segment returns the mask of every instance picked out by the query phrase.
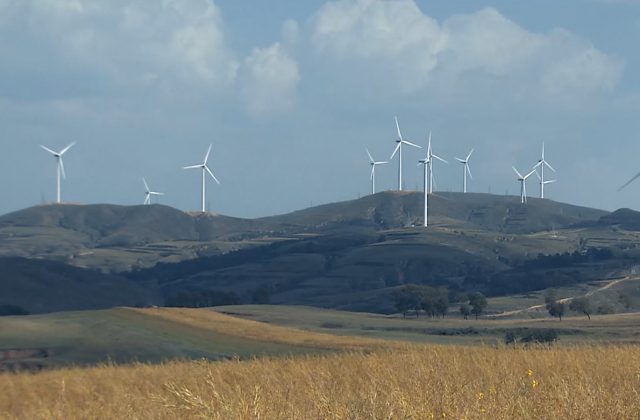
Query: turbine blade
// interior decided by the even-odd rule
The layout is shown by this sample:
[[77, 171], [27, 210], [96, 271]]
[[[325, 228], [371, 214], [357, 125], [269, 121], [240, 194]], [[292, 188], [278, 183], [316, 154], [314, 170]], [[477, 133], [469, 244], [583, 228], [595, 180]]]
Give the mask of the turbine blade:
[[557, 180], [551, 180], [547, 181], [544, 181], [544, 184], [548, 184], [557, 182]]
[[535, 172], [536, 173], [538, 172], [535, 169], [533, 170], [523, 177], [525, 180], [531, 175]]
[[146, 196], [143, 204], [146, 205], [150, 203], [150, 195], [147, 194]]
[[543, 141], [542, 148], [542, 160], [544, 160], [545, 152], [545, 145]]
[[535, 169], [543, 164], [544, 161], [541, 160], [532, 168]]
[[158, 192], [149, 192], [150, 195], [164, 195], [164, 193]]
[[535, 172], [539, 180], [541, 180], [542, 179], [540, 175], [536, 169]]
[[66, 175], [62, 158], [60, 155], [59, 157], [58, 157], [61, 170], [61, 172], [64, 180], [65, 179], [66, 181]]
[[637, 174], [621, 187], [617, 190], [619, 191], [626, 187], [627, 186], [640, 176], [640, 172]]
[[42, 145], [39, 146], [41, 147], [47, 151], [54, 155], [58, 155], [58, 153]]
[[517, 170], [513, 165], [512, 167], [514, 171], [515, 171], [518, 176], [518, 177], [522, 179], [523, 177]]
[[372, 163], [376, 163], [375, 162], [370, 153], [368, 150], [369, 149], [365, 149]]
[[398, 142], [398, 144], [395, 149], [393, 153], [390, 158], [390, 160], [392, 160], [398, 150], [401, 146], [402, 142]]
[[462, 159], [456, 157], [455, 159], [460, 162], [462, 163], [466, 163], [466, 161]]
[[411, 143], [405, 140], [402, 140], [403, 143], [419, 148], [421, 148], [421, 146]]
[[445, 160], [441, 158], [434, 154], [432, 154], [431, 157], [435, 158], [443, 162], [448, 164], [448, 161]]
[[401, 130], [400, 132], [400, 130], [398, 120], [396, 115], [395, 120], [397, 128], [398, 135], [400, 140], [402, 140]]
[[471, 179], [473, 179], [470, 169], [468, 164], [465, 165], [465, 166], [469, 176], [470, 176]]
[[143, 176], [143, 182], [147, 192], [150, 192], [150, 190], [147, 183], [146, 182], [145, 178]]
[[468, 161], [474, 150], [475, 149], [472, 149], [466, 159], [466, 161]]
[[555, 170], [548, 162], [544, 161], [544, 164], [548, 167], [555, 172], [556, 172]]
[[211, 171], [207, 166], [204, 166], [204, 167], [208, 173], [212, 176], [215, 181], [220, 185], [220, 183], [213, 173]]
[[208, 149], [206, 156], [205, 157], [204, 164], [205, 166], [207, 162], [209, 157], [212, 146], [212, 144], [211, 144]]
[[77, 143], [75, 141], [73, 142], [63, 149], [59, 154], [62, 155], [67, 151], [73, 146]]
[[204, 166], [202, 164], [198, 164], [198, 165], [187, 166], [182, 169], [186, 169], [201, 168]]
[[387, 161], [381, 161], [377, 162], [374, 162], [374, 166], [377, 165], [382, 164], [386, 164], [389, 162]]

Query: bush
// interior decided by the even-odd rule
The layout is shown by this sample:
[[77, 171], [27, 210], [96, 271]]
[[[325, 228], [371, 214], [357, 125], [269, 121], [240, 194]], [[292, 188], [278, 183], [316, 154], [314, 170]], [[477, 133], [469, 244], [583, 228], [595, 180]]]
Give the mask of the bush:
[[616, 313], [615, 308], [608, 304], [601, 304], [597, 309], [597, 314], [601, 315], [614, 314]]
[[514, 330], [507, 331], [505, 335], [505, 342], [509, 344], [510, 343], [520, 342], [525, 343], [552, 343], [558, 340], [558, 335], [557, 330], [551, 328], [549, 329], [527, 329], [514, 331]]

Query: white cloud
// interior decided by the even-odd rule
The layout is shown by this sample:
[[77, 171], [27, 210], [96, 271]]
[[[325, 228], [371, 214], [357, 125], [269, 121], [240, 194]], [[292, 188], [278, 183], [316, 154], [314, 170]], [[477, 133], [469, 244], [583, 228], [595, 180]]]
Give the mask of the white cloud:
[[299, 72], [297, 63], [287, 55], [279, 43], [275, 43], [271, 47], [263, 49], [255, 49], [245, 60], [242, 69], [244, 76], [242, 91], [242, 97], [246, 102], [249, 112], [256, 116], [265, 116], [277, 114], [289, 110], [293, 106], [295, 98], [295, 89], [300, 80]]
[[385, 78], [394, 78], [397, 85], [407, 91], [415, 91], [431, 86], [441, 88], [443, 83], [453, 87], [471, 77], [476, 83], [478, 74], [484, 74], [490, 82], [497, 78], [499, 87], [512, 91], [512, 99], [522, 99], [523, 95], [537, 97], [543, 95], [555, 97], [613, 92], [622, 76], [624, 64], [621, 60], [606, 55], [584, 40], [564, 30], [555, 30], [548, 33], [535, 33], [527, 30], [503, 16], [494, 8], [487, 8], [472, 14], [456, 15], [444, 21], [441, 26], [432, 18], [422, 13], [413, 0], [384, 1], [380, 0], [339, 0], [326, 4], [318, 10], [311, 22], [313, 27], [312, 41], [318, 53], [342, 61], [367, 61], [375, 65], [378, 73], [382, 67]]
[[283, 22], [281, 30], [281, 36], [284, 44], [289, 45], [294, 45], [297, 43], [299, 36], [299, 25], [295, 20], [289, 19]]

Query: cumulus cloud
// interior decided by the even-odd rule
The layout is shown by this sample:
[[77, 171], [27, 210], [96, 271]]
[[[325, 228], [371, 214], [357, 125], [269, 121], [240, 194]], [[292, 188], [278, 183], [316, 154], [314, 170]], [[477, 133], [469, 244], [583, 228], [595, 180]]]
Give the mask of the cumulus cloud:
[[511, 21], [492, 8], [487, 8], [472, 14], [452, 16], [441, 24], [423, 13], [412, 0], [385, 1], [381, 0], [340, 0], [324, 4], [312, 19], [312, 41], [319, 54], [343, 61], [366, 60], [387, 69], [387, 76], [396, 78], [398, 85], [406, 91], [415, 91], [444, 82], [455, 84], [479, 73], [498, 79], [512, 89], [514, 96], [525, 94], [536, 96], [543, 94], [554, 96], [579, 95], [613, 91], [619, 81], [625, 65], [622, 61], [601, 52], [588, 42], [564, 30], [555, 30], [548, 33], [533, 33]]
[[288, 56], [279, 43], [275, 43], [271, 47], [263, 49], [255, 49], [245, 60], [243, 64], [243, 79], [242, 96], [245, 101], [250, 112], [256, 116], [267, 116], [277, 114], [289, 110], [293, 106], [295, 97], [295, 89], [299, 82], [300, 78], [297, 62]]

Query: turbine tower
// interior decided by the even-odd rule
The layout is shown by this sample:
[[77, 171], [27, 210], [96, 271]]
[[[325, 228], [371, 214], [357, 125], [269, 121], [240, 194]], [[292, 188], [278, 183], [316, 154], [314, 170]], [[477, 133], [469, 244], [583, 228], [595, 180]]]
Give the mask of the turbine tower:
[[542, 173], [539, 175], [540, 183], [540, 198], [544, 198], [544, 185], [551, 183], [556, 182], [555, 180], [545, 181], [544, 176], [544, 169], [545, 165], [553, 171], [556, 172], [554, 168], [545, 160], [545, 153], [544, 142], [542, 148], [542, 154], [541, 158], [537, 164], [533, 168], [534, 170], [540, 167]]
[[61, 202], [61, 177], [66, 180], [66, 176], [62, 159], [62, 155], [68, 151], [76, 142], [73, 142], [59, 152], [56, 152], [42, 145], [41, 147], [52, 154], [56, 158], [57, 162], [57, 179], [56, 200], [57, 204]]
[[154, 192], [150, 190], [147, 183], [146, 182], [145, 178], [143, 178], [143, 182], [146, 190], [146, 196], [144, 201], [144, 205], [150, 205], [151, 203], [151, 196], [154, 195], [164, 195], [164, 193], [158, 192]]
[[518, 181], [522, 182], [521, 183], [521, 203], [525, 203], [527, 202], [526, 189], [526, 179], [536, 171], [535, 169], [528, 173], [527, 175], [523, 176], [519, 173], [515, 167], [512, 167], [518, 176]]
[[404, 139], [401, 134], [397, 117], [395, 117], [395, 120], [397, 128], [398, 136], [398, 140], [396, 140], [397, 145], [390, 159], [391, 161], [397, 152], [399, 153], [399, 167], [398, 186], [398, 190], [402, 192], [402, 143], [407, 144], [414, 147], [421, 148], [421, 147], [415, 144], [409, 142]]
[[429, 173], [430, 177], [429, 182], [429, 192], [433, 193], [434, 178], [433, 173], [433, 166], [434, 158], [448, 164], [448, 162], [434, 154], [432, 150], [431, 143], [431, 131], [429, 135], [428, 145], [427, 156], [429, 167]]
[[424, 165], [424, 205], [423, 226], [426, 227], [428, 226], [428, 174], [430, 163], [429, 157], [429, 153], [427, 153], [427, 156], [423, 159], [420, 160], [418, 166], [421, 164]]
[[464, 159], [454, 158], [463, 164], [463, 193], [467, 193], [467, 172], [471, 179], [473, 179], [468, 164], [468, 162], [474, 150], [475, 149], [472, 149], [468, 156], [463, 160]]
[[205, 212], [205, 185], [206, 173], [208, 172], [215, 181], [220, 185], [220, 183], [212, 172], [207, 165], [208, 158], [212, 147], [211, 143], [204, 160], [204, 163], [190, 166], [184, 167], [184, 169], [191, 169], [202, 168], [202, 212]]
[[370, 159], [372, 168], [371, 172], [372, 188], [372, 194], [376, 194], [375, 183], [375, 169], [377, 165], [386, 164], [389, 162], [385, 161], [375, 161], [372, 157], [367, 148], [366, 150], [368, 155]]

